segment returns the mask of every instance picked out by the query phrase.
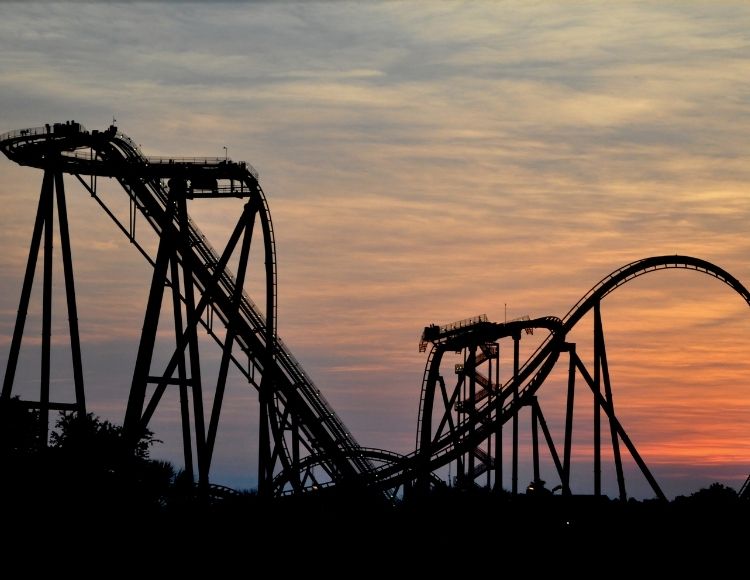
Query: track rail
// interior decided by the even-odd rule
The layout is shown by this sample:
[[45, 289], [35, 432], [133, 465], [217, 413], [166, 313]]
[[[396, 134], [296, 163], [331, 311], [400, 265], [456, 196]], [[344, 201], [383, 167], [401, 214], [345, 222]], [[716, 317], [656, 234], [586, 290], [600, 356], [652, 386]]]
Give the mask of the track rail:
[[[243, 290], [239, 310], [231, 308], [236, 284], [234, 274], [226, 267], [219, 269], [220, 257], [194, 222], [189, 221], [190, 251], [179, 257], [190, 264], [196, 286], [204, 294], [216, 282], [209, 300], [218, 320], [237, 329], [236, 339], [248, 362], [231, 358], [255, 388], [259, 388], [254, 374], [274, 373], [274, 397], [284, 426], [284, 408], [297, 417], [309, 454], [294, 469], [322, 468], [331, 480], [309, 484], [316, 488], [330, 486], [344, 480], [354, 480], [383, 489], [392, 489], [433, 471], [465, 453], [471, 452], [501, 424], [505, 423], [528, 404], [554, 368], [565, 347], [566, 335], [611, 292], [636, 278], [652, 272], [673, 269], [696, 271], [714, 277], [730, 287], [750, 305], [750, 291], [727, 271], [705, 260], [683, 255], [647, 257], [622, 266], [599, 281], [561, 319], [553, 317], [512, 321], [502, 324], [491, 323], [481, 316], [443, 327], [431, 327], [441, 337], [433, 341], [423, 376], [417, 425], [417, 449], [406, 455], [361, 448], [283, 341], [276, 334], [277, 302], [275, 243], [270, 211], [255, 169], [247, 163], [207, 157], [193, 158], [146, 157], [134, 141], [113, 127], [103, 131], [88, 131], [80, 125], [67, 123], [14, 131], [0, 135], [0, 147], [7, 157], [19, 164], [73, 174], [85, 185], [84, 176], [106, 176], [117, 180], [158, 236], [171, 235], [178, 230], [177, 218], [167, 211], [168, 193], [163, 182], [173, 176], [191, 179], [191, 193], [197, 197], [232, 194], [257, 199], [266, 252], [266, 315]], [[426, 409], [432, 405], [436, 377], [443, 351], [457, 350], [480, 340], [492, 341], [530, 329], [546, 329], [549, 334], [519, 369], [516, 376], [500, 386], [493, 397], [475, 397], [475, 407], [453, 426], [452, 431], [428, 440]], [[294, 476], [287, 468], [274, 477], [279, 494]], [[259, 355], [270, 350], [270, 359]], [[263, 368], [269, 361], [273, 368]], [[420, 348], [426, 347], [424, 336]], [[747, 481], [741, 491], [746, 494]], [[518, 396], [510, 396], [517, 388]]]
[[168, 196], [163, 180], [173, 177], [185, 177], [196, 183], [220, 179], [237, 183], [236, 196], [256, 196], [260, 206], [260, 217], [266, 248], [266, 273], [269, 283], [267, 302], [271, 324], [252, 299], [243, 290], [239, 312], [232, 308], [235, 280], [234, 274], [226, 267], [221, 271], [214, 270], [221, 259], [194, 221], [189, 220], [190, 253], [180, 258], [190, 262], [196, 285], [203, 294], [215, 278], [218, 283], [210, 298], [213, 312], [224, 325], [232, 324], [237, 331], [236, 341], [249, 360], [244, 365], [234, 357], [235, 363], [257, 389], [254, 372], [265, 373], [263, 357], [270, 336], [273, 341], [273, 372], [276, 383], [275, 395], [283, 406], [291, 408], [299, 418], [299, 426], [312, 448], [327, 459], [326, 469], [334, 477], [355, 477], [371, 470], [371, 465], [359, 452], [360, 446], [286, 345], [276, 334], [276, 272], [275, 243], [270, 212], [265, 196], [259, 184], [257, 171], [248, 164], [217, 158], [147, 158], [134, 141], [113, 127], [105, 131], [88, 131], [80, 125], [55, 125], [14, 131], [0, 135], [0, 148], [7, 157], [20, 164], [45, 169], [53, 165], [56, 170], [75, 175], [86, 185], [81, 176], [103, 176], [115, 178], [135, 203], [135, 207], [160, 237], [168, 230], [178, 231], [177, 217], [168, 222], [166, 209]]
[[[519, 388], [518, 405], [510, 397], [515, 379], [510, 379], [501, 387], [499, 396], [485, 399], [472, 416], [457, 424], [453, 433], [446, 433], [431, 443], [429, 457], [420, 456], [419, 444], [424, 440], [426, 434], [420, 432], [424, 423], [425, 403], [431, 396], [426, 390], [430, 382], [428, 378], [438, 365], [441, 352], [461, 348], [470, 341], [477, 342], [477, 338], [468, 336], [473, 332], [483, 332], [487, 335], [481, 340], [490, 340], [511, 334], [511, 329], [499, 324], [485, 327], [481, 324], [467, 325], [465, 332], [458, 332], [449, 340], [436, 341], [430, 352], [423, 379], [418, 420], [418, 448], [413, 452], [405, 455], [399, 464], [378, 466], [373, 475], [376, 485], [388, 487], [416, 477], [427, 469], [432, 471], [469, 452], [490, 435], [498, 422], [504, 425], [523, 406], [527, 404], [555, 366], [564, 347], [566, 336], [595, 305], [618, 288], [640, 276], [664, 270], [679, 269], [699, 272], [717, 279], [731, 288], [750, 306], [750, 291], [727, 271], [705, 260], [685, 255], [649, 257], [629, 263], [607, 275], [590, 289], [569, 311], [562, 320], [553, 318], [514, 322], [517, 331], [525, 327], [546, 328], [551, 332], [520, 368], [518, 376]], [[467, 436], [473, 427], [473, 437]], [[495, 326], [494, 332], [486, 330]], [[547, 320], [543, 325], [539, 320]]]

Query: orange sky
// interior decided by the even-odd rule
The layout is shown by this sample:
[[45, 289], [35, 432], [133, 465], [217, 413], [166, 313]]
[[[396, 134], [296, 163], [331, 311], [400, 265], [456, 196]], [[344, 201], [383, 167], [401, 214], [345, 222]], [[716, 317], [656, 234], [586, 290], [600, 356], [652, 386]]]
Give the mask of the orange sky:
[[[644, 256], [680, 253], [710, 260], [750, 285], [748, 117], [750, 62], [746, 45], [750, 9], [742, 2], [669, 3], [507, 2], [303, 3], [231, 3], [217, 7], [166, 3], [85, 5], [62, 3], [0, 3], [0, 132], [75, 118], [90, 129], [106, 127], [115, 115], [120, 128], [152, 155], [224, 155], [258, 167], [274, 220], [279, 262], [279, 332], [361, 444], [407, 452], [413, 448], [424, 356], [416, 350], [422, 327], [484, 313], [496, 320], [528, 314], [562, 316], [596, 282], [615, 268]], [[616, 403], [621, 420], [669, 495], [689, 492], [716, 479], [737, 487], [750, 470], [749, 314], [744, 301], [719, 282], [694, 272], [659, 272], [626, 285], [604, 301], [603, 312]], [[87, 385], [93, 411], [121, 422], [150, 278], [147, 265], [83, 192], [67, 180]], [[0, 366], [4, 368], [42, 175], [0, 158], [0, 269]], [[255, 485], [255, 397], [235, 377], [216, 449], [218, 478], [239, 486]], [[218, 247], [240, 211], [233, 202], [195, 202], [190, 213]], [[157, 453], [177, 457], [175, 401], [168, 400], [155, 419], [166, 440]], [[581, 421], [576, 456], [581, 459], [580, 490], [590, 487], [589, 422]], [[550, 423], [564, 412], [554, 379], [542, 399]], [[33, 388], [36, 359], [30, 350], [22, 380]], [[574, 338], [583, 346], [590, 338], [590, 321], [583, 321]], [[60, 393], [69, 386], [60, 354]], [[648, 495], [636, 473], [633, 487]], [[605, 477], [606, 490], [613, 494], [613, 477]]]

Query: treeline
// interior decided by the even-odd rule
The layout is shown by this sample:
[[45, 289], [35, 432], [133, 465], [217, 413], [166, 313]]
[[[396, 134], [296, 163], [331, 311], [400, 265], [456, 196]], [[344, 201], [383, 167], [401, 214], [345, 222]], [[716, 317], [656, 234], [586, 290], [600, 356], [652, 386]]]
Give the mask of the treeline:
[[47, 445], [40, 445], [37, 411], [25, 408], [15, 399], [0, 407], [0, 456], [4, 476], [0, 482], [3, 502], [10, 501], [13, 508], [26, 510], [30, 513], [53, 509], [60, 513], [67, 512], [80, 513], [93, 510], [101, 514], [104, 510], [143, 511], [160, 509], [173, 486], [179, 485], [179, 475], [170, 463], [149, 459], [149, 449], [157, 441], [151, 432], [147, 430], [134, 447], [125, 444], [121, 427], [91, 414], [80, 418], [74, 413], [61, 413], [50, 435]]
[[[438, 488], [428, 495], [388, 501], [378, 494], [336, 492], [263, 502], [250, 490], [217, 499], [200, 493], [189, 477], [169, 463], [150, 459], [150, 449], [159, 441], [147, 430], [134, 448], [125, 444], [121, 427], [90, 414], [83, 419], [63, 412], [57, 421], [47, 446], [40, 445], [37, 413], [13, 401], [0, 407], [0, 523], [18, 539], [39, 537], [41, 529], [55, 537], [42, 540], [47, 549], [77, 546], [80, 541], [117, 554], [156, 542], [163, 557], [180, 559], [184, 549], [195, 548], [189, 557], [202, 559], [216, 553], [232, 560], [245, 552], [259, 556], [291, 552], [308, 555], [324, 552], [368, 554], [372, 551], [410, 550], [401, 556], [414, 564], [419, 553], [433, 554], [424, 566], [446, 558], [473, 558], [478, 554], [530, 555], [549, 551], [559, 555], [634, 547], [657, 558], [668, 545], [681, 545], [704, 555], [707, 549], [733, 550], [746, 543], [746, 526], [750, 519], [750, 502], [739, 499], [735, 490], [718, 483], [671, 501], [622, 501], [586, 496], [565, 497], [549, 492], [513, 495], [479, 489]], [[69, 537], [59, 532], [72, 526], [77, 532]], [[301, 565], [295, 559], [286, 565]]]

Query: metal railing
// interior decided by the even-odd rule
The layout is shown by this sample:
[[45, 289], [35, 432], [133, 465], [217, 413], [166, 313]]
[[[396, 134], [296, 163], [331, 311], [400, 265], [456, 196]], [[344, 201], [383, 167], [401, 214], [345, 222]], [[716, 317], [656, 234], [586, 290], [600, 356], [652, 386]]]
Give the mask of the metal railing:
[[231, 159], [219, 157], [185, 157], [163, 156], [143, 156], [146, 162], [153, 165], [166, 165], [176, 164], [197, 165], [214, 166], [235, 165], [248, 172], [254, 177], [256, 181], [259, 179], [259, 173], [251, 164], [245, 161], [235, 162]]
[[51, 134], [47, 127], [36, 127], [23, 129], [19, 129], [6, 132], [0, 135], [0, 142], [6, 141], [14, 139], [21, 137], [30, 136], [35, 136], [45, 134]]
[[439, 327], [441, 335], [451, 331], [476, 325], [488, 321], [486, 313], [447, 324]]

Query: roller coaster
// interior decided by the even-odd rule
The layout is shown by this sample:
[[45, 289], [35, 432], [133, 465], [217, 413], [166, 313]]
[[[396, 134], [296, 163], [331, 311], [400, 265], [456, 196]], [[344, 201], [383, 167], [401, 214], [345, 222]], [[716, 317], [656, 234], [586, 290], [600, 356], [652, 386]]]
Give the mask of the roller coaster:
[[[21, 296], [0, 397], [0, 405], [11, 400], [39, 254], [42, 250], [42, 325], [39, 399], [22, 401], [22, 405], [38, 411], [40, 442], [48, 441], [50, 410], [86, 413], [86, 406], [73, 265], [63, 174], [73, 176], [153, 268], [151, 281], [123, 426], [127, 439], [134, 443], [144, 434], [168, 386], [179, 390], [185, 472], [205, 489], [211, 486], [210, 472], [230, 364], [237, 368], [258, 395], [258, 494], [269, 497], [337, 490], [374, 491], [385, 494], [425, 492], [444, 483], [437, 471], [455, 465], [457, 485], [476, 485], [484, 477], [488, 487], [503, 489], [503, 428], [511, 424], [511, 493], [518, 493], [519, 416], [526, 407], [531, 413], [533, 480], [529, 490], [540, 484], [540, 428], [564, 494], [571, 494], [572, 439], [576, 382], [582, 380], [594, 400], [594, 494], [602, 494], [602, 412], [607, 422], [620, 499], [627, 498], [620, 446], [628, 451], [658, 498], [666, 497], [615, 413], [600, 307], [602, 300], [619, 287], [642, 275], [668, 269], [691, 270], [712, 276], [729, 286], [750, 305], [750, 292], [723, 268], [690, 256], [656, 256], [632, 262], [604, 277], [565, 316], [492, 322], [484, 315], [441, 326], [425, 326], [418, 347], [428, 355], [421, 387], [415, 450], [407, 455], [360, 446], [277, 333], [277, 268], [274, 232], [269, 207], [253, 166], [225, 158], [146, 157], [135, 142], [112, 125], [103, 131], [91, 130], [71, 121], [0, 134], [0, 147], [9, 160], [44, 171]], [[58, 221], [69, 328], [75, 402], [50, 401], [52, 316], [53, 222]], [[243, 209], [224, 248], [218, 253], [188, 214], [187, 200], [228, 198], [244, 199]], [[552, 436], [537, 396], [555, 367], [567, 357], [567, 394], [562, 447]], [[157, 332], [164, 302], [171, 300], [175, 345], [164, 367], [153, 363]], [[588, 313], [593, 313], [593, 370], [587, 367], [567, 337]], [[201, 332], [217, 343], [222, 355], [209, 402], [201, 364]], [[116, 214], [99, 194], [99, 180], [118, 181], [130, 205], [127, 220]], [[262, 252], [262, 308], [245, 292], [251, 246]], [[521, 364], [519, 343], [523, 334], [547, 333], [536, 351]], [[512, 376], [505, 383], [500, 382], [501, 341], [512, 341]], [[158, 237], [158, 248], [150, 253], [139, 240], [136, 225], [142, 219]], [[461, 362], [448, 369], [448, 353], [461, 353]], [[750, 477], [739, 492], [750, 496]], [[227, 267], [232, 260], [238, 264], [236, 274]]]

